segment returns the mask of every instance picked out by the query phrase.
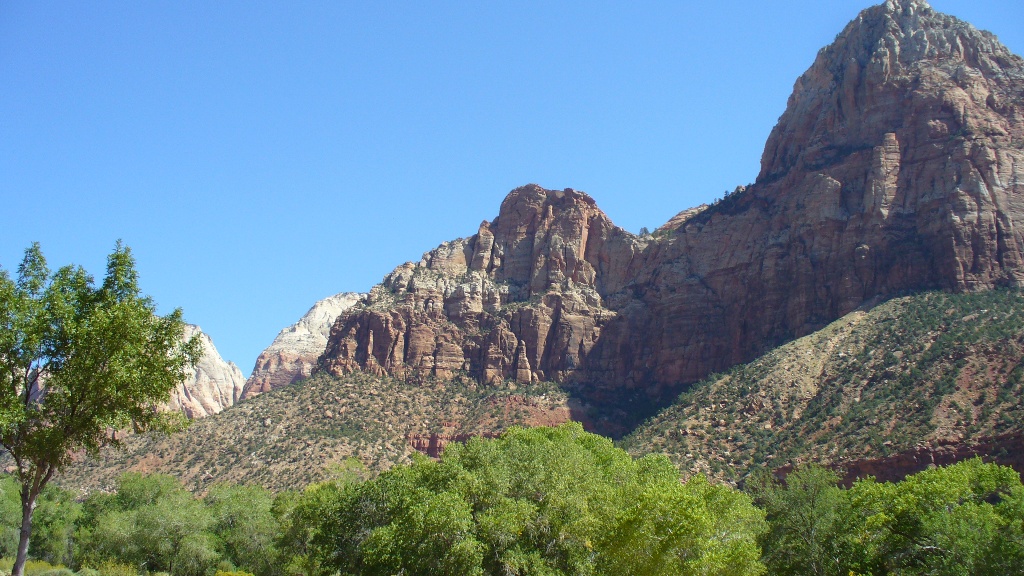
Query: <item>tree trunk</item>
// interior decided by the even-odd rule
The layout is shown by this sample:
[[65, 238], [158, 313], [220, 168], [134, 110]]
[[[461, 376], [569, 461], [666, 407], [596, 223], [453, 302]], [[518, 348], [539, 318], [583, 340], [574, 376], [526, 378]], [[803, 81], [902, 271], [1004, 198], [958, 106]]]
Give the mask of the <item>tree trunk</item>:
[[17, 556], [12, 568], [12, 576], [24, 576], [24, 567], [26, 562], [32, 528], [32, 515], [38, 493], [29, 485], [23, 485], [21, 493], [22, 507], [22, 521]]

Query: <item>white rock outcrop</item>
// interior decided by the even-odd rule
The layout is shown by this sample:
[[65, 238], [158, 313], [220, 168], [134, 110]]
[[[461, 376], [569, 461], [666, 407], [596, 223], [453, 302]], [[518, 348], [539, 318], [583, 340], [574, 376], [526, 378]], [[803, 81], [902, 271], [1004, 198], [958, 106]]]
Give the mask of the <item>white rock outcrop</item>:
[[245, 383], [244, 375], [234, 363], [225, 361], [219, 354], [210, 337], [197, 326], [187, 324], [184, 338], [189, 339], [195, 335], [199, 335], [203, 348], [203, 354], [198, 364], [181, 386], [173, 392], [167, 406], [172, 410], [179, 410], [191, 419], [212, 415], [221, 411], [237, 402], [241, 397]]
[[269, 347], [261, 353], [246, 384], [242, 397], [248, 398], [273, 389], [289, 385], [310, 375], [325, 347], [332, 327], [337, 317], [364, 298], [364, 294], [347, 292], [337, 294], [319, 301], [296, 323], [282, 330]]

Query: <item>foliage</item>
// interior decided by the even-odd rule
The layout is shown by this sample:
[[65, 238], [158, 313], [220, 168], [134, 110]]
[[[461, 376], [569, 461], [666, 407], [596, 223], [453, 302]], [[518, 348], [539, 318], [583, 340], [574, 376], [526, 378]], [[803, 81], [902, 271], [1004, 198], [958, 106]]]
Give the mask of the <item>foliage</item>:
[[[135, 576], [139, 573], [214, 576], [219, 573], [282, 575], [373, 574], [546, 574], [726, 575], [741, 574], [818, 575], [878, 574], [984, 576], [1019, 573], [1024, 563], [1024, 487], [1015, 471], [976, 459], [922, 472], [894, 484], [861, 479], [848, 489], [836, 485], [837, 474], [820, 466], [800, 466], [781, 482], [768, 474], [754, 474], [746, 484], [748, 495], [697, 475], [684, 484], [667, 458], [650, 456], [634, 460], [605, 440], [573, 424], [551, 429], [513, 429], [500, 438], [450, 446], [439, 462], [421, 458], [369, 480], [351, 474], [272, 497], [264, 489], [220, 484], [202, 497], [193, 496], [173, 477], [125, 474], [114, 494], [92, 493], [82, 502], [73, 531], [75, 556], [69, 564], [81, 576]], [[36, 562], [38, 570], [63, 570], [58, 563]], [[58, 502], [64, 495], [46, 496]]]
[[848, 536], [850, 511], [845, 493], [837, 486], [838, 474], [821, 466], [804, 466], [787, 475], [785, 487], [766, 474], [756, 475], [746, 484], [758, 506], [765, 510], [771, 530], [762, 536], [763, 558], [772, 574], [829, 575], [844, 575], [844, 544]]
[[1024, 564], [1024, 515], [1024, 488], [1015, 470], [974, 459], [943, 468], [930, 469], [911, 476], [898, 483], [879, 483], [871, 479], [858, 481], [848, 490], [837, 488], [834, 474], [820, 467], [803, 467], [787, 477], [785, 487], [773, 481], [761, 481], [752, 488], [756, 501], [764, 507], [772, 529], [762, 537], [765, 562], [772, 574], [824, 574], [837, 575], [858, 574], [960, 575], [1017, 573]]
[[273, 512], [274, 499], [268, 490], [262, 487], [221, 484], [213, 487], [203, 500], [213, 516], [212, 532], [223, 542], [224, 556], [235, 565], [257, 576], [272, 574], [278, 558], [274, 540], [279, 528], [278, 521]]
[[151, 299], [140, 294], [135, 266], [130, 250], [119, 242], [108, 258], [106, 276], [98, 288], [82, 267], [66, 266], [51, 274], [38, 243], [27, 249], [15, 280], [0, 269], [0, 442], [14, 461], [21, 486], [22, 524], [18, 554], [13, 571], [20, 574], [28, 550], [32, 513], [39, 495], [54, 474], [66, 466], [76, 451], [96, 453], [104, 446], [118, 443], [109, 432], [133, 426], [140, 429], [170, 427], [174, 421], [155, 409], [183, 379], [186, 369], [199, 358], [199, 339], [183, 342], [184, 325], [180, 309], [160, 318]]
[[202, 575], [215, 566], [220, 557], [220, 542], [209, 530], [213, 522], [210, 512], [174, 478], [160, 475], [144, 476], [130, 472], [121, 478], [115, 498], [105, 502], [107, 508], [96, 516], [87, 538], [83, 538], [81, 562], [91, 565], [101, 565], [105, 562], [125, 562], [149, 571], [166, 571], [176, 575]]
[[[49, 484], [42, 492], [38, 499], [34, 517], [34, 527], [30, 550], [31, 556], [51, 564], [70, 564], [74, 549], [75, 531], [82, 514], [82, 505], [76, 501], [74, 493]], [[0, 477], [0, 557], [12, 557], [16, 555], [22, 518], [21, 511], [21, 485], [14, 476], [4, 475]]]
[[299, 507], [314, 524], [309, 536], [309, 555], [325, 573], [360, 574], [608, 574], [632, 573], [653, 574], [756, 574], [763, 571], [755, 538], [764, 528], [763, 516], [743, 494], [698, 478], [681, 484], [676, 469], [663, 457], [650, 456], [635, 461], [605, 438], [584, 432], [579, 424], [571, 423], [556, 428], [512, 429], [496, 440], [473, 439], [464, 445], [450, 445], [439, 463], [422, 458], [361, 484], [316, 486], [305, 493]]

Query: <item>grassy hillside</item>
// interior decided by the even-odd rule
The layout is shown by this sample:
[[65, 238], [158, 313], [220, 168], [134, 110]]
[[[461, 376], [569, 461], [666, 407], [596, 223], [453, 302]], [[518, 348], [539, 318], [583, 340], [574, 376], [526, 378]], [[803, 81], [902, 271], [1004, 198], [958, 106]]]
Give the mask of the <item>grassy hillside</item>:
[[1024, 294], [1018, 291], [1002, 290], [971, 294], [929, 293], [896, 299], [848, 315], [817, 332], [773, 350], [757, 360], [704, 380], [622, 441], [631, 453], [666, 452], [684, 472], [703, 472], [722, 479], [737, 480], [755, 465], [779, 466], [803, 461], [836, 462], [852, 459], [881, 457], [939, 440], [967, 441], [1024, 428], [1021, 390], [1024, 371]]
[[111, 489], [120, 473], [131, 471], [168, 473], [183, 479], [191, 489], [201, 491], [217, 481], [258, 484], [273, 489], [296, 488], [324, 478], [332, 465], [354, 456], [374, 472], [408, 460], [411, 451], [410, 435], [447, 435], [496, 433], [514, 424], [540, 425], [561, 423], [569, 418], [567, 399], [559, 390], [541, 385], [514, 390], [477, 386], [462, 380], [413, 384], [359, 373], [340, 378], [314, 377], [296, 385], [269, 392], [239, 404], [219, 414], [194, 421], [187, 431], [169, 436], [155, 435], [127, 436], [124, 451], [106, 450], [99, 459], [82, 458], [57, 480], [66, 487], [81, 489]]

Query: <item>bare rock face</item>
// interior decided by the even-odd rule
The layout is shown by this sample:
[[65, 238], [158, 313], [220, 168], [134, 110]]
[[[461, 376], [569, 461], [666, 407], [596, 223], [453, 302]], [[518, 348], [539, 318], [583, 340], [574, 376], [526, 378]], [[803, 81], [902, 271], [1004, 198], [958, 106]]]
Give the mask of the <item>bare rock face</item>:
[[[684, 222], [674, 237], [651, 248], [645, 267], [633, 280], [646, 312], [645, 333], [658, 336], [636, 358], [627, 374], [646, 382], [686, 382], [752, 357], [771, 345], [809, 332], [853, 310], [867, 299], [917, 289], [977, 290], [1002, 285], [1021, 285], [1024, 209], [1024, 61], [1009, 52], [993, 36], [933, 10], [920, 0], [890, 1], [860, 13], [797, 82], [787, 108], [767, 142], [757, 183]], [[610, 327], [621, 343], [637, 338], [634, 329]]]
[[183, 412], [190, 419], [198, 418], [215, 414], [232, 405], [239, 400], [245, 383], [244, 377], [235, 363], [223, 361], [209, 336], [197, 326], [186, 324], [185, 339], [198, 335], [203, 347], [203, 355], [194, 370], [181, 386], [173, 392], [167, 407], [171, 410]]
[[[972, 458], [980, 457], [986, 461], [1013, 468], [1024, 477], [1024, 435], [1016, 432], [981, 438], [973, 442], [962, 442], [948, 440], [919, 445], [913, 449], [882, 458], [853, 460], [830, 465], [841, 477], [840, 484], [850, 487], [856, 480], [871, 477], [880, 482], [898, 482], [909, 476], [933, 467], [950, 465]], [[794, 470], [794, 465], [786, 465], [773, 471], [777, 478], [783, 479]]]
[[316, 302], [310, 310], [297, 322], [281, 331], [269, 347], [261, 353], [249, 378], [246, 382], [242, 398], [248, 398], [273, 389], [291, 384], [310, 375], [324, 349], [331, 327], [338, 316], [360, 301], [366, 295], [354, 293], [341, 293]]
[[933, 10], [923, 0], [891, 0], [860, 13], [797, 81], [787, 108], [767, 141], [757, 182], [706, 208], [685, 211], [650, 236], [638, 238], [614, 226], [587, 195], [572, 190], [552, 191], [531, 185], [510, 192], [494, 222], [484, 222], [475, 236], [447, 243], [394, 271], [359, 305], [336, 321], [320, 365], [332, 374], [360, 370], [406, 377], [467, 373], [486, 383], [550, 380], [580, 383], [589, 401], [599, 402], [625, 390], [664, 398], [707, 374], [750, 359], [770, 347], [819, 328], [873, 298], [918, 289], [976, 290], [1024, 283], [1024, 62], [987, 33]]
[[336, 374], [357, 370], [408, 377], [431, 376], [446, 378], [466, 372], [483, 382], [564, 380], [587, 368], [587, 358], [608, 322], [616, 315], [605, 304], [605, 298], [624, 289], [645, 242], [613, 225], [588, 195], [573, 190], [551, 191], [531, 184], [510, 192], [494, 222], [483, 222], [474, 237], [449, 242], [424, 255], [420, 262], [399, 266], [371, 291], [367, 301], [336, 321], [322, 360], [322, 368]]

